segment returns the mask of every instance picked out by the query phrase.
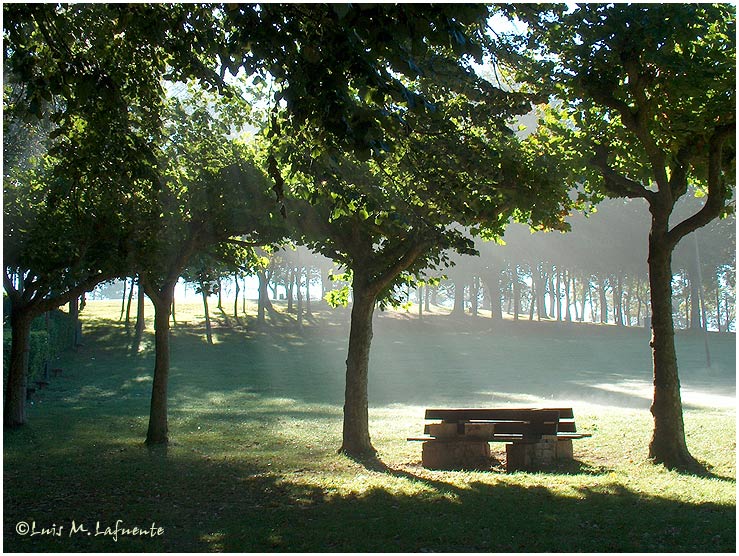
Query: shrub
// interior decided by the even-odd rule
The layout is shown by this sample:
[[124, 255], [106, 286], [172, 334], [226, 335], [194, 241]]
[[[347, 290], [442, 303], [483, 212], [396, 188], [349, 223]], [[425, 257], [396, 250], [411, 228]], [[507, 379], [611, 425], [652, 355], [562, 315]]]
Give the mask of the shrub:
[[[44, 375], [44, 365], [72, 345], [73, 337], [73, 327], [69, 315], [59, 310], [49, 312], [47, 321], [47, 316], [43, 315], [35, 319], [31, 328], [29, 352], [28, 381], [41, 380]], [[10, 327], [4, 327], [3, 342], [3, 383], [5, 384], [7, 376], [11, 345], [11, 331]]]

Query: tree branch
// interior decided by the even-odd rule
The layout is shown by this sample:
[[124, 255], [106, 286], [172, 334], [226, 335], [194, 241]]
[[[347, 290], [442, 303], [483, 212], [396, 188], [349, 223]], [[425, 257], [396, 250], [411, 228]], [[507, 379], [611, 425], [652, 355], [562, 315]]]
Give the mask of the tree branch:
[[640, 183], [634, 180], [629, 179], [613, 169], [608, 163], [608, 153], [607, 148], [603, 145], [595, 145], [595, 155], [588, 161], [599, 170], [603, 176], [605, 188], [608, 192], [621, 197], [636, 198], [643, 198], [651, 202], [655, 194], [651, 191], [647, 189]]
[[726, 204], [726, 194], [727, 188], [721, 177], [722, 169], [722, 150], [725, 140], [735, 135], [736, 131], [736, 125], [733, 121], [731, 124], [717, 126], [709, 140], [708, 165], [708, 194], [704, 206], [696, 213], [674, 226], [668, 233], [668, 239], [672, 245], [676, 245], [685, 235], [707, 224], [720, 215]]

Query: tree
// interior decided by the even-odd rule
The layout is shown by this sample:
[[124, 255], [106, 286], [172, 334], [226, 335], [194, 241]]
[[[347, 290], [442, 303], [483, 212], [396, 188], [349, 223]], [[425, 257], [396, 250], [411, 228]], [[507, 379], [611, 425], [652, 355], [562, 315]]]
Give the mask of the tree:
[[[545, 24], [531, 27], [528, 46], [545, 57], [533, 60], [536, 70], [527, 77], [541, 79], [556, 92], [574, 121], [557, 127], [556, 133], [577, 153], [581, 153], [579, 178], [603, 194], [613, 196], [645, 199], [651, 216], [648, 262], [652, 317], [652, 346], [655, 389], [652, 407], [654, 429], [649, 449], [650, 458], [671, 468], [694, 468], [696, 463], [686, 446], [672, 316], [671, 257], [676, 244], [686, 235], [728, 212], [733, 187], [735, 151], [735, 8], [728, 5], [699, 5], [677, 4], [648, 5], [580, 5], [569, 13], [558, 13]], [[706, 191], [702, 208], [680, 221], [670, 221], [676, 203], [694, 183]]]
[[[48, 7], [4, 6], [4, 67], [7, 84], [4, 90], [4, 148], [11, 155], [6, 161], [4, 177], [4, 286], [11, 303], [12, 345], [4, 412], [4, 425], [15, 426], [25, 424], [25, 389], [29, 325], [35, 316], [74, 300], [100, 283], [124, 273], [128, 253], [135, 234], [130, 225], [137, 204], [133, 192], [152, 178], [145, 150], [149, 121], [138, 109], [141, 105], [132, 101], [125, 112], [120, 111], [121, 104], [135, 86], [134, 79], [122, 79], [131, 89], [110, 97], [105, 82], [92, 89], [89, 80], [107, 60], [102, 58], [84, 64], [85, 52], [79, 51], [70, 65], [83, 64], [88, 78], [61, 84], [54, 69], [62, 43], [46, 44], [37, 16]], [[141, 55], [121, 49], [115, 55], [123, 55], [128, 63], [135, 65]]]
[[[304, 163], [294, 162], [286, 206], [289, 218], [298, 231], [298, 240], [346, 267], [351, 275], [352, 305], [346, 376], [342, 452], [359, 458], [374, 453], [369, 433], [367, 389], [374, 305], [397, 304], [396, 288], [407, 285], [425, 274], [425, 269], [443, 268], [448, 260], [447, 249], [468, 254], [476, 253], [469, 233], [499, 236], [510, 216], [542, 226], [558, 225], [570, 202], [554, 168], [549, 173], [537, 164], [546, 164], [535, 142], [522, 147], [516, 138], [482, 115], [476, 115], [462, 97], [452, 95], [458, 106], [447, 106], [446, 118], [428, 118], [423, 114], [406, 114], [410, 132], [405, 140], [398, 140], [392, 153], [377, 160], [362, 161], [349, 154], [340, 156], [330, 150], [317, 158], [292, 141], [282, 147], [291, 151], [295, 162], [302, 152]], [[510, 109], [498, 106], [501, 114]]]
[[[196, 256], [214, 251], [219, 244], [252, 245], [260, 232], [280, 234], [282, 218], [275, 212], [276, 205], [270, 193], [267, 179], [252, 162], [245, 145], [228, 137], [234, 125], [241, 121], [224, 117], [225, 113], [235, 113], [204, 93], [192, 89], [187, 97], [172, 100], [165, 136], [168, 140], [162, 147], [160, 190], [142, 221], [146, 233], [136, 255], [136, 264], [142, 284], [155, 309], [155, 361], [149, 424], [146, 440], [147, 444], [168, 443], [167, 394], [170, 363], [169, 326], [175, 285]], [[235, 236], [248, 236], [245, 240]]]

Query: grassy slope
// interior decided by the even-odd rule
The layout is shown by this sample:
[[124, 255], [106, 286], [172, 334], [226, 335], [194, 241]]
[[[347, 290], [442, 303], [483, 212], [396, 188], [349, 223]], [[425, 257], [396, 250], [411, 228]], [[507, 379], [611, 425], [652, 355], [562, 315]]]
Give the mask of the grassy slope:
[[[148, 451], [144, 446], [152, 365], [151, 336], [147, 336], [137, 357], [128, 352], [126, 332], [109, 316], [116, 315], [116, 303], [91, 302], [85, 312], [85, 347], [60, 362], [65, 374], [34, 400], [27, 428], [4, 434], [4, 550], [9, 551], [428, 551], [735, 551], [735, 406], [735, 357], [734, 336], [711, 335], [714, 364], [710, 372], [702, 368], [702, 339], [685, 335], [677, 339], [687, 407], [685, 420], [690, 448], [712, 471], [708, 477], [683, 476], [645, 462], [651, 422], [648, 410], [649, 352], [644, 331], [591, 326], [559, 327], [510, 323], [493, 331], [483, 320], [453, 324], [438, 316], [419, 322], [409, 315], [381, 315], [378, 319], [371, 366], [371, 429], [383, 466], [366, 467], [334, 453], [340, 442], [346, 313], [299, 332], [287, 322], [266, 330], [218, 328], [214, 347], [204, 344], [198, 306], [178, 307], [178, 322], [188, 322], [174, 331], [169, 425], [174, 443], [166, 450]], [[580, 428], [595, 435], [575, 443], [576, 464], [542, 473], [434, 472], [420, 467], [420, 445], [404, 439], [422, 431], [423, 408], [432, 405], [525, 405], [572, 402]], [[162, 525], [166, 533], [156, 538], [69, 536], [69, 523], [113, 525], [118, 518], [127, 526]], [[61, 537], [19, 537], [14, 531], [17, 521], [36, 521], [37, 528], [64, 525]], [[492, 446], [502, 458], [502, 445]]]

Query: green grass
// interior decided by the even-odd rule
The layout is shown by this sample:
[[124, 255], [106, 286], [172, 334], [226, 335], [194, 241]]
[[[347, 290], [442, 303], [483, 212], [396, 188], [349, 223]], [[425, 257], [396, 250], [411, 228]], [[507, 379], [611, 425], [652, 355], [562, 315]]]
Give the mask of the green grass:
[[[413, 314], [379, 314], [370, 368], [371, 434], [381, 462], [365, 466], [335, 453], [340, 443], [348, 312], [321, 313], [300, 332], [286, 315], [263, 330], [214, 311], [216, 345], [205, 344], [201, 310], [197, 305], [177, 307], [178, 327], [174, 328], [170, 398], [170, 447], [151, 451], [144, 447], [153, 362], [151, 324], [137, 354], [130, 353], [130, 338], [117, 320], [117, 303], [89, 302], [85, 312], [85, 346], [58, 362], [65, 372], [33, 400], [27, 427], [4, 433], [4, 550], [9, 551], [465, 551], [604, 551], [733, 552], [736, 546], [735, 336], [711, 334], [713, 366], [705, 370], [702, 337], [682, 334], [678, 340], [689, 448], [710, 470], [706, 476], [683, 475], [645, 461], [651, 426], [649, 411], [650, 364], [647, 332], [599, 326], [507, 323], [493, 330], [484, 319], [455, 322], [438, 315], [419, 321]], [[575, 463], [538, 473], [450, 472], [425, 470], [420, 464], [420, 444], [404, 440], [421, 432], [425, 406], [531, 405], [572, 403], [579, 427], [594, 436], [575, 442]], [[164, 526], [164, 535], [151, 538], [94, 536], [96, 522], [112, 527], [119, 518], [128, 527]], [[41, 527], [64, 526], [61, 536], [20, 536], [14, 531], [19, 520]], [[72, 520], [91, 529], [92, 535], [68, 533]], [[503, 459], [503, 445], [493, 444], [496, 457]]]

